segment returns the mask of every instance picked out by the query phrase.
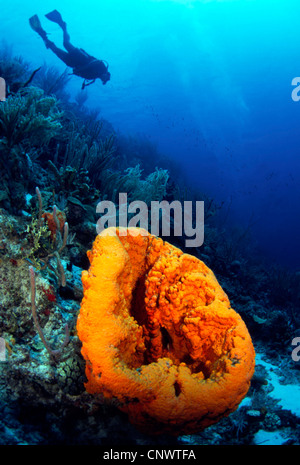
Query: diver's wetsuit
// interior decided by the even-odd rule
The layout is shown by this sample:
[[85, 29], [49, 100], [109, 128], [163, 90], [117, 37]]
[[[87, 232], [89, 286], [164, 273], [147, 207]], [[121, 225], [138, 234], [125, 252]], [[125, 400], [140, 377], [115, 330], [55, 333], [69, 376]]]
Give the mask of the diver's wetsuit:
[[56, 22], [63, 29], [63, 45], [66, 51], [63, 50], [57, 47], [54, 42], [49, 40], [46, 33], [42, 28], [36, 15], [30, 19], [30, 24], [34, 29], [42, 38], [47, 48], [51, 49], [56, 55], [59, 58], [68, 66], [72, 68], [74, 74], [83, 78], [92, 82], [87, 83], [84, 81], [82, 88], [93, 83], [99, 77], [105, 85], [110, 78], [110, 74], [108, 71], [108, 66], [101, 60], [99, 60], [88, 54], [82, 49], [73, 46], [70, 41], [70, 37], [67, 31], [67, 25], [62, 19], [59, 13], [55, 10], [54, 11], [45, 16], [52, 21]]
[[67, 52], [59, 48], [51, 41], [47, 38], [45, 42], [46, 47], [51, 49], [66, 65], [73, 68], [73, 73], [86, 79], [96, 79], [97, 76], [107, 73], [107, 67], [103, 61], [98, 60], [85, 52], [83, 49], [80, 49], [73, 46], [70, 41], [70, 37], [65, 26], [63, 29], [63, 45]]

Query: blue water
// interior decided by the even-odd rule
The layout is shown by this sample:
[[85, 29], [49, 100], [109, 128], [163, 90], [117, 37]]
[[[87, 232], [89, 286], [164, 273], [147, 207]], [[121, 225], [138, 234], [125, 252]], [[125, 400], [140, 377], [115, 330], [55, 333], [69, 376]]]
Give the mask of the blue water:
[[[298, 1], [242, 0], [233, 1], [184, 0], [90, 0], [30, 1], [12, 0], [1, 4], [1, 37], [14, 46], [14, 54], [19, 54], [36, 66], [46, 63], [64, 71], [65, 66], [50, 50], [46, 50], [42, 40], [29, 28], [28, 17], [38, 14], [49, 36], [58, 46], [62, 45], [62, 30], [43, 16], [57, 7], [67, 23], [72, 42], [98, 58], [109, 62], [112, 79], [105, 87], [100, 81], [88, 88], [88, 106], [99, 108], [103, 117], [111, 122], [116, 130], [127, 135], [142, 134], [157, 145], [160, 151], [178, 162], [188, 185], [230, 206], [230, 222], [246, 226], [251, 222], [253, 240], [268, 257], [292, 268], [298, 268], [300, 261], [300, 220], [299, 216], [300, 184], [299, 139], [300, 103], [292, 100], [292, 79], [300, 75], [300, 5]], [[80, 91], [82, 80], [74, 75], [68, 87], [74, 97]]]

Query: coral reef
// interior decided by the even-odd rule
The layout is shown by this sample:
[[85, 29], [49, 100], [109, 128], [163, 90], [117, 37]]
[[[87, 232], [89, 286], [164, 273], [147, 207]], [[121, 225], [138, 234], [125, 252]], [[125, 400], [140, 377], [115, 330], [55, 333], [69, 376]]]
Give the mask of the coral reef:
[[122, 410], [129, 413], [130, 420], [146, 431], [152, 433], [170, 432], [176, 434], [198, 431], [216, 422], [236, 409], [241, 400], [247, 393], [254, 370], [255, 355], [250, 336], [242, 320], [231, 308], [228, 299], [213, 274], [204, 263], [138, 228], [118, 229], [109, 228], [98, 236], [89, 255], [91, 265], [89, 271], [83, 274], [84, 296], [77, 324], [78, 335], [83, 344], [82, 353], [86, 361], [87, 391], [118, 399]]
[[[21, 57], [14, 57], [7, 44], [0, 50], [0, 75], [6, 79], [8, 99], [0, 104], [0, 246], [0, 348], [6, 347], [0, 358], [0, 444], [73, 444], [132, 445], [255, 444], [268, 440], [262, 433], [279, 436], [284, 444], [299, 444], [300, 431], [299, 414], [272, 395], [280, 388], [300, 385], [299, 363], [291, 359], [291, 340], [299, 334], [300, 311], [299, 300], [300, 284], [299, 271], [286, 270], [266, 262], [255, 251], [250, 226], [234, 228], [219, 217], [225, 209], [201, 193], [188, 190], [180, 178], [180, 168], [160, 154], [156, 147], [142, 137], [127, 137], [116, 132], [109, 122], [103, 119], [97, 110], [90, 111], [85, 105], [89, 94], [82, 92], [70, 103], [67, 86], [69, 76], [45, 65], [35, 69]], [[151, 436], [140, 432], [128, 422], [128, 417], [118, 407], [129, 410], [132, 417], [139, 418], [136, 409], [145, 390], [142, 385], [135, 400], [126, 390], [118, 396], [119, 386], [107, 388], [96, 396], [85, 391], [85, 364], [76, 330], [76, 324], [83, 292], [81, 273], [89, 268], [86, 252], [91, 248], [96, 234], [96, 204], [106, 199], [116, 202], [120, 192], [126, 192], [129, 202], [138, 199], [148, 203], [152, 200], [205, 200], [205, 243], [192, 251], [195, 257], [188, 260], [194, 266], [196, 258], [205, 262], [214, 273], [236, 312], [242, 317], [251, 335], [258, 357], [250, 389], [236, 411], [200, 432], [201, 424], [195, 426], [196, 432], [171, 438], [167, 435]], [[141, 343], [134, 357], [130, 356], [130, 347], [134, 347], [134, 338], [128, 343], [125, 338], [106, 350], [119, 361], [118, 377], [127, 369], [135, 382], [145, 377], [155, 364], [166, 369], [159, 381], [169, 379], [170, 398], [166, 404], [168, 408], [186, 395], [178, 379], [190, 370], [195, 380], [201, 371], [205, 379], [197, 383], [214, 385], [214, 364], [218, 367], [217, 340], [210, 340], [214, 349], [208, 354], [197, 338], [190, 321], [186, 321], [185, 344], [180, 344], [182, 333], [177, 321], [158, 315], [156, 306], [166, 298], [166, 311], [176, 304], [176, 289], [182, 290], [188, 280], [173, 277], [177, 284], [168, 288], [168, 279], [161, 270], [171, 272], [172, 267], [159, 268], [159, 259], [149, 271], [149, 294], [147, 302], [127, 318], [128, 328], [142, 328], [143, 336], [137, 334]], [[142, 301], [147, 281], [140, 279], [131, 297], [135, 303]], [[184, 237], [171, 237], [168, 241], [184, 250]], [[197, 365], [196, 359], [202, 349], [210, 363]], [[105, 292], [99, 297], [99, 306], [106, 305], [107, 283], [103, 282]], [[146, 429], [152, 426], [152, 410], [149, 417], [140, 419]], [[132, 248], [124, 238], [123, 256], [127, 257]], [[216, 319], [202, 319], [215, 324], [213, 334], [222, 327]], [[198, 299], [208, 299], [211, 289], [208, 285], [206, 293], [199, 293]], [[124, 315], [118, 319], [116, 336], [103, 334], [117, 338]], [[228, 362], [229, 369], [238, 370], [240, 364]], [[167, 296], [158, 291], [162, 284], [168, 289]], [[203, 327], [201, 335], [210, 337], [211, 332]], [[180, 263], [184, 254], [175, 255], [175, 263]], [[274, 379], [275, 373], [280, 378], [276, 386]], [[123, 298], [129, 303], [130, 291]], [[109, 323], [115, 322], [108, 311]], [[103, 375], [97, 382], [105, 383]], [[208, 280], [211, 272], [205, 268]], [[148, 379], [156, 379], [152, 372]], [[57, 349], [60, 357], [54, 356]]]

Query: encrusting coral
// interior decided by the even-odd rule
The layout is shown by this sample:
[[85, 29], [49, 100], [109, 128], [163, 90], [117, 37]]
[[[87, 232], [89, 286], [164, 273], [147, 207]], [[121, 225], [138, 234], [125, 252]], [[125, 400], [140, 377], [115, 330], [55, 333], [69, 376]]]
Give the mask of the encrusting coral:
[[77, 324], [78, 335], [82, 343], [82, 354], [86, 361], [87, 391], [95, 394], [100, 393], [108, 398], [117, 399], [121, 410], [129, 414], [130, 421], [149, 434], [165, 432], [177, 435], [199, 431], [214, 423], [235, 410], [248, 391], [255, 364], [255, 354], [250, 335], [241, 317], [231, 308], [228, 298], [218, 283], [213, 273], [203, 262], [139, 228], [108, 228], [96, 237], [92, 250], [88, 252], [90, 267], [82, 276], [84, 295]]

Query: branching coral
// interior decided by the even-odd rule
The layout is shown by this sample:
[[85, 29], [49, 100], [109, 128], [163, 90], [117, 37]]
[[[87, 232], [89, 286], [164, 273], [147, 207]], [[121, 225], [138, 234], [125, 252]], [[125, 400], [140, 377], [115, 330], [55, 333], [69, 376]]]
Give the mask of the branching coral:
[[21, 84], [24, 80], [28, 79], [31, 73], [30, 68], [30, 64], [24, 60], [21, 56], [14, 56], [12, 47], [4, 41], [2, 39], [0, 50], [0, 76], [5, 79], [8, 91], [13, 91], [17, 88], [20, 88]]
[[116, 171], [105, 170], [98, 176], [101, 180], [102, 192], [104, 192], [106, 197], [117, 203], [117, 193], [124, 192], [128, 194], [128, 201], [140, 200], [145, 202], [148, 206], [152, 200], [160, 201], [166, 196], [169, 174], [167, 170], [157, 168], [144, 179], [142, 179], [142, 170], [138, 164], [134, 167], [127, 168], [123, 173]]
[[[47, 267], [53, 271], [58, 279], [59, 285], [65, 286], [66, 284], [64, 269], [61, 262], [60, 254], [67, 244], [69, 229], [64, 213], [57, 210], [55, 205], [52, 212], [43, 212], [42, 197], [39, 189], [37, 186], [36, 191], [39, 206], [37, 218], [32, 218], [31, 224], [27, 226], [27, 242], [32, 245], [30, 251], [27, 255], [26, 259], [37, 266], [39, 269], [43, 269]], [[56, 263], [55, 268], [51, 262], [53, 258]]]
[[100, 393], [106, 397], [117, 399], [122, 410], [128, 413], [131, 421], [142, 429], [150, 433], [168, 432], [176, 434], [198, 431], [216, 422], [236, 409], [248, 390], [253, 373], [255, 353], [250, 336], [242, 319], [230, 306], [230, 302], [211, 271], [204, 263], [141, 229], [119, 229], [109, 228], [97, 236], [92, 249], [88, 254], [91, 265], [89, 271], [83, 272], [84, 296], [77, 325], [78, 334], [82, 344], [82, 354], [86, 361], [87, 391], [91, 393]]
[[27, 89], [23, 89], [22, 93], [17, 94], [7, 99], [0, 107], [0, 137], [4, 137], [5, 144], [9, 147], [30, 141], [30, 145], [37, 146], [48, 143], [50, 139], [54, 136], [61, 127], [59, 120], [61, 115], [56, 106], [56, 99], [52, 97], [43, 96], [43, 91], [33, 87]]
[[33, 178], [37, 173], [36, 166], [33, 162], [42, 152], [53, 137], [58, 133], [61, 128], [59, 120], [61, 114], [58, 109], [56, 99], [51, 97], [45, 97], [42, 90], [33, 87], [20, 89], [15, 95], [9, 96], [5, 102], [1, 102], [0, 109], [0, 175], [3, 181], [3, 191], [5, 191], [5, 195], [0, 197], [0, 201], [4, 202], [5, 208], [12, 209], [19, 213], [25, 206], [25, 191], [31, 183]]
[[55, 350], [51, 349], [44, 335], [38, 319], [36, 308], [35, 295], [36, 291], [35, 286], [35, 274], [34, 269], [31, 265], [29, 268], [30, 283], [31, 293], [31, 309], [34, 322], [35, 326], [40, 337], [45, 347], [51, 358], [55, 361], [59, 360], [63, 350], [68, 344], [70, 335], [69, 330], [67, 323], [65, 326], [65, 338], [60, 349]]
[[[81, 124], [77, 121], [65, 122], [64, 126], [65, 132], [65, 136], [62, 144], [57, 146], [57, 151], [56, 158], [62, 158], [62, 168], [65, 169], [69, 166], [79, 170], [83, 169], [87, 171], [91, 179], [95, 182], [97, 181], [98, 173], [105, 168], [111, 165], [115, 151], [115, 136], [112, 134], [105, 136], [101, 134], [103, 125], [102, 121], [98, 120], [92, 122], [89, 117], [85, 125]], [[57, 165], [56, 160], [54, 160], [54, 164]]]
[[69, 74], [67, 69], [62, 73], [54, 67], [49, 67], [45, 64], [41, 68], [34, 81], [35, 86], [36, 85], [44, 91], [45, 95], [54, 95], [61, 100], [68, 100], [68, 95], [65, 89], [71, 78]]

